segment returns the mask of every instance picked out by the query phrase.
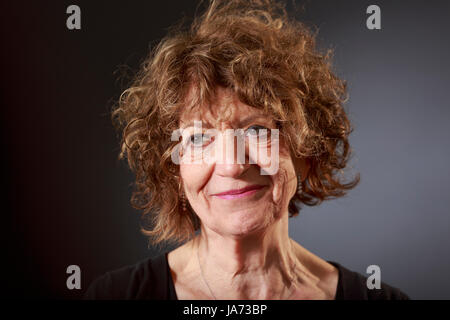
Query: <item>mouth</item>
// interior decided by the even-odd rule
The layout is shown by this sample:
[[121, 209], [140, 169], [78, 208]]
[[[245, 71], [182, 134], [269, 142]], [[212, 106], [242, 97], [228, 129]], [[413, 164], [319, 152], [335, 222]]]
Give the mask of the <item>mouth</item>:
[[234, 189], [212, 195], [223, 199], [233, 199], [240, 198], [252, 195], [260, 190], [266, 186], [260, 185], [253, 185], [240, 189]]

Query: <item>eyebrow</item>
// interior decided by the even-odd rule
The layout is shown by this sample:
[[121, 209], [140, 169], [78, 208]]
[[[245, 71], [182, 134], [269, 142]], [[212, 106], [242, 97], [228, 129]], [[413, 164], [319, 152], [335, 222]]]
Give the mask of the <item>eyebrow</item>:
[[[245, 127], [247, 125], [256, 120], [261, 119], [268, 121], [267, 120], [267, 116], [261, 114], [257, 114], [255, 115], [251, 115], [245, 118], [239, 122], [239, 128]], [[184, 125], [181, 126], [181, 128], [187, 128], [193, 126], [194, 126], [194, 121], [201, 121], [199, 120], [193, 120], [188, 123]], [[210, 128], [214, 128], [208, 123], [206, 123], [202, 121], [202, 127]]]

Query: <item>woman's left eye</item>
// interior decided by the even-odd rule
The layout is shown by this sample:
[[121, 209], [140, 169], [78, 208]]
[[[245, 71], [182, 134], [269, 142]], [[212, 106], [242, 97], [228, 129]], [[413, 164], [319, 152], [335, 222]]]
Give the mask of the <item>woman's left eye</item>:
[[269, 129], [263, 126], [259, 125], [253, 125], [249, 127], [248, 127], [246, 131], [246, 135], [255, 136], [267, 136], [269, 132]]

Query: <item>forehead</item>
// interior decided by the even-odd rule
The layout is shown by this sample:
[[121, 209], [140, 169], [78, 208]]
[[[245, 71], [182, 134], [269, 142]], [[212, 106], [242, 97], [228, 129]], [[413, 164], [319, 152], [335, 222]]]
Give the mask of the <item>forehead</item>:
[[[237, 95], [227, 88], [219, 87], [210, 105], [194, 106], [183, 110], [180, 117], [180, 126], [185, 127], [193, 125], [193, 120], [199, 120], [214, 127], [219, 127], [221, 123], [233, 124], [238, 126], [249, 120], [263, 119], [267, 121], [273, 118], [263, 112], [263, 110], [247, 105], [238, 99]], [[187, 97], [193, 94], [192, 90]]]

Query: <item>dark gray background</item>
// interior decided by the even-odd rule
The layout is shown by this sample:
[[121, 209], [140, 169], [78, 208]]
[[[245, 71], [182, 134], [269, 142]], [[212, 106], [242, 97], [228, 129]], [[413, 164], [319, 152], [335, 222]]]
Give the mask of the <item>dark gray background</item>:
[[[2, 294], [9, 297], [78, 299], [93, 278], [106, 271], [130, 264], [171, 248], [147, 248], [145, 239], [139, 232], [139, 214], [129, 206], [132, 177], [124, 164], [117, 161], [118, 143], [108, 115], [111, 104], [124, 87], [114, 72], [123, 64], [136, 71], [150, 44], [156, 44], [168, 27], [184, 15], [193, 16], [196, 1], [130, 1], [118, 3], [107, 1], [2, 2], [0, 6], [2, 43], [1, 61], [2, 75], [2, 162], [4, 218], [3, 242], [8, 263], [2, 266], [7, 288]], [[450, 130], [448, 126], [450, 115], [448, 98], [450, 45], [448, 38], [449, 1], [316, 1], [295, 1], [306, 6], [298, 19], [319, 29], [318, 40], [321, 47], [335, 47], [335, 69], [349, 84], [350, 99], [347, 108], [355, 129], [351, 136], [354, 155], [351, 164], [354, 172], [361, 172], [361, 184], [345, 198], [324, 203], [318, 207], [305, 207], [300, 216], [290, 220], [290, 235], [298, 242], [324, 259], [337, 261], [346, 267], [364, 274], [368, 265], [375, 264], [381, 267], [382, 280], [401, 289], [414, 299], [450, 299], [450, 253], [449, 233], [450, 177], [448, 166]], [[70, 31], [65, 28], [66, 6], [77, 3], [82, 9], [82, 31]], [[66, 266], [76, 264], [82, 268], [82, 290], [68, 291], [65, 286]], [[382, 30], [366, 29], [366, 9], [371, 3], [381, 6]]]

